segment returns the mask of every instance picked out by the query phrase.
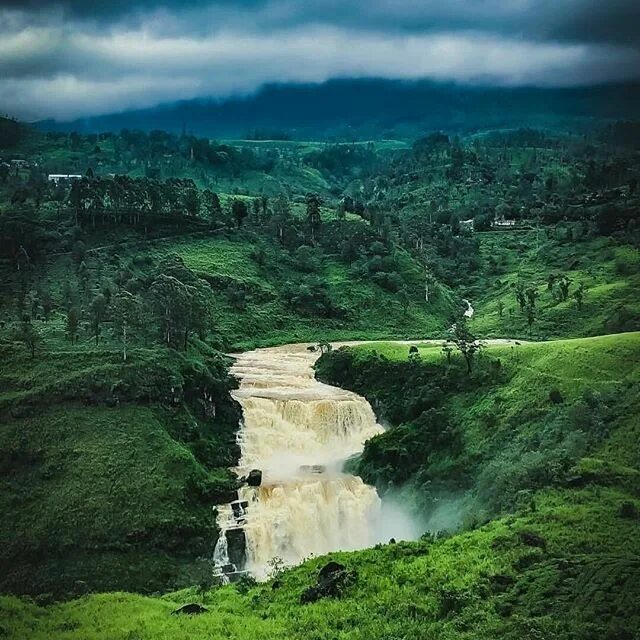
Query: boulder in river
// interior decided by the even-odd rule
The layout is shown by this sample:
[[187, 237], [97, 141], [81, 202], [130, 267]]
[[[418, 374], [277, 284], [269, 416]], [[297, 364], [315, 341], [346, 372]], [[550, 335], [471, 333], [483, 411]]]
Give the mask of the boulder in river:
[[246, 563], [246, 538], [244, 530], [240, 528], [241, 529], [230, 529], [226, 532], [226, 536], [228, 545], [228, 554], [229, 560], [234, 566], [235, 570], [242, 570]]
[[261, 485], [262, 481], [262, 471], [258, 469], [252, 469], [246, 477], [246, 481], [249, 486], [257, 487]]
[[317, 474], [321, 474], [325, 472], [326, 468], [324, 465], [315, 464], [317, 465], [300, 465], [300, 471], [304, 473]]

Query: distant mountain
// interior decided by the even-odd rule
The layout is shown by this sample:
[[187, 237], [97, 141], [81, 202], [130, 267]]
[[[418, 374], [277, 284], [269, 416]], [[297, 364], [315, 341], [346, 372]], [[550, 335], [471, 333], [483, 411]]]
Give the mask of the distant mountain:
[[471, 131], [478, 129], [521, 126], [549, 127], [589, 125], [593, 120], [640, 119], [640, 83], [570, 88], [482, 88], [422, 81], [414, 82], [374, 80], [333, 80], [319, 85], [269, 85], [253, 95], [222, 100], [194, 100], [66, 122], [44, 121], [36, 124], [43, 130], [88, 132], [117, 131], [124, 128], [147, 130], [160, 129], [177, 132], [185, 129], [194, 134], [215, 137], [241, 137], [250, 133], [265, 138], [265, 133], [303, 139], [351, 138], [355, 139], [404, 136], [414, 136], [425, 130]]

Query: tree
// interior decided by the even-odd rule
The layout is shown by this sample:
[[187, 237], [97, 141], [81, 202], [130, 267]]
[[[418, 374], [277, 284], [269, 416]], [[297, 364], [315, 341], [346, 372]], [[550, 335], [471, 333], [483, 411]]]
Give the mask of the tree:
[[236, 221], [238, 227], [241, 227], [244, 220], [248, 214], [248, 208], [245, 201], [240, 199], [233, 199], [231, 207], [231, 212], [233, 216]]
[[261, 200], [258, 198], [254, 198], [252, 201], [252, 221], [254, 225], [258, 226], [260, 223], [260, 216], [262, 209]]
[[583, 284], [584, 283], [580, 283], [577, 289], [573, 292], [573, 296], [575, 299], [577, 304], [578, 310], [582, 310], [584, 295], [586, 290]]
[[211, 290], [208, 284], [203, 279], [197, 278], [193, 284], [187, 286], [187, 290], [189, 295], [189, 308], [190, 316], [184, 332], [183, 349], [187, 350], [189, 331], [195, 331], [200, 339], [204, 340], [208, 331], [213, 323], [213, 319], [212, 308], [210, 304]]
[[40, 300], [38, 292], [34, 291], [30, 291], [27, 297], [27, 302], [30, 314], [32, 319], [37, 319], [38, 311], [40, 307]]
[[529, 330], [530, 337], [532, 333], [532, 327], [536, 319], [535, 310], [534, 306], [528, 305], [526, 309], [526, 317]]
[[500, 319], [504, 318], [503, 317], [504, 308], [505, 306], [503, 301], [499, 299], [498, 304], [498, 314]]
[[447, 364], [450, 365], [451, 363], [451, 358], [453, 350], [453, 348], [450, 343], [450, 341], [446, 341], [442, 346], [442, 352], [445, 356], [447, 361]]
[[183, 337], [182, 343], [186, 346], [186, 341], [184, 337], [188, 331], [192, 314], [191, 307], [191, 297], [185, 284], [173, 276], [161, 274], [152, 283], [150, 291], [154, 300], [154, 306], [160, 325], [163, 341], [167, 347], [176, 347], [178, 335]]
[[475, 354], [479, 352], [484, 346], [469, 330], [467, 326], [464, 318], [460, 318], [457, 322], [453, 324], [450, 330], [452, 337], [448, 339], [457, 349], [463, 357], [467, 366], [467, 372], [471, 374], [473, 361]]
[[425, 264], [425, 302], [428, 303], [430, 302], [430, 285], [434, 278], [428, 265]]
[[194, 187], [195, 188], [189, 188], [185, 191], [184, 198], [184, 203], [185, 209], [189, 217], [194, 217], [198, 215], [200, 210], [200, 198], [198, 190]]
[[67, 313], [66, 324], [66, 332], [68, 337], [73, 345], [77, 340], [77, 336], [79, 325], [79, 312], [76, 306], [69, 308]]
[[528, 287], [525, 292], [527, 303], [529, 307], [535, 308], [536, 299], [538, 298], [539, 294], [537, 290], [533, 287]]
[[112, 306], [113, 323], [116, 331], [121, 337], [123, 350], [123, 360], [127, 361], [127, 348], [130, 329], [139, 325], [141, 318], [141, 306], [138, 298], [129, 292], [122, 290], [113, 297]]
[[83, 260], [78, 267], [78, 279], [81, 291], [86, 292], [89, 282], [89, 271], [86, 262]]
[[284, 243], [284, 231], [291, 221], [291, 207], [288, 199], [285, 195], [281, 195], [274, 201], [273, 208], [273, 214], [270, 223], [275, 229], [276, 234], [281, 243]]
[[205, 190], [202, 195], [203, 203], [210, 225], [221, 221], [222, 217], [222, 209], [219, 197], [216, 193], [209, 190]]
[[515, 287], [515, 294], [516, 300], [521, 310], [524, 311], [527, 305], [527, 301], [524, 283], [518, 282]]
[[44, 316], [45, 321], [48, 321], [50, 319], [51, 313], [54, 307], [53, 298], [48, 290], [42, 290], [40, 294], [40, 298]]
[[558, 287], [561, 301], [567, 301], [569, 294], [571, 280], [565, 275], [558, 281]]
[[352, 197], [347, 194], [342, 199], [339, 205], [338, 209], [338, 213], [340, 218], [344, 219], [346, 213], [350, 213], [354, 211], [354, 201]]
[[100, 293], [93, 298], [90, 304], [91, 326], [94, 335], [96, 346], [99, 342], [100, 328], [101, 324], [104, 318], [108, 302], [104, 294]]
[[321, 197], [316, 193], [308, 193], [305, 198], [306, 207], [307, 221], [311, 234], [312, 241], [315, 237], [315, 235], [321, 224], [320, 208], [322, 203]]
[[43, 342], [43, 340], [37, 328], [33, 324], [28, 316], [25, 316], [18, 326], [15, 333], [15, 339], [22, 343], [29, 350], [31, 358], [34, 359], [37, 347]]
[[72, 251], [72, 257], [74, 261], [77, 265], [81, 265], [84, 261], [87, 253], [86, 246], [81, 240], [77, 240], [74, 244]]
[[263, 217], [266, 218], [269, 214], [269, 200], [267, 195], [263, 194], [260, 198], [260, 199], [262, 210]]
[[406, 287], [402, 287], [398, 293], [398, 298], [403, 310], [403, 314], [406, 316], [410, 305], [411, 299], [408, 291]]

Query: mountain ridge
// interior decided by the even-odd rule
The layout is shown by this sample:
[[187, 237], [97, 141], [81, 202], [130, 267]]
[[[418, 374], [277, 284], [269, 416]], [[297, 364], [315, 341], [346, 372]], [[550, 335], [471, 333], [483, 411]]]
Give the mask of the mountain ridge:
[[640, 83], [597, 85], [566, 88], [510, 87], [487, 87], [425, 81], [409, 81], [374, 79], [338, 79], [319, 84], [270, 84], [249, 95], [232, 97], [220, 100], [201, 98], [62, 122], [46, 119], [35, 124], [44, 131], [96, 133], [127, 128], [148, 131], [158, 129], [174, 132], [188, 131], [194, 134], [223, 137], [242, 137], [251, 132], [261, 138], [282, 135], [301, 139], [350, 138], [411, 137], [422, 131], [436, 129], [464, 131], [490, 127], [549, 126], [568, 121], [577, 126], [592, 119], [634, 119], [640, 111]]

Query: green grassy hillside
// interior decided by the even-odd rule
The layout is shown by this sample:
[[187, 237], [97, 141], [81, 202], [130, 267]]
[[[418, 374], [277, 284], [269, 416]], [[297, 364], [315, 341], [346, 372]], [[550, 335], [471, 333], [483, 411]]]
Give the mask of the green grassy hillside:
[[[469, 379], [455, 356], [447, 373], [453, 379], [460, 368], [459, 390], [447, 392], [441, 401], [454, 422], [462, 421], [459, 455], [469, 464], [489, 465], [494, 496], [517, 497], [507, 511], [484, 524], [479, 517], [467, 521], [463, 531], [351, 553], [330, 554], [353, 572], [351, 582], [335, 597], [301, 605], [301, 592], [315, 582], [317, 572], [328, 558], [315, 558], [261, 586], [240, 585], [217, 588], [202, 595], [191, 589], [154, 598], [122, 593], [87, 595], [77, 600], [45, 607], [8, 597], [0, 601], [6, 638], [116, 639], [249, 638], [317, 639], [462, 638], [477, 639], [537, 637], [555, 639], [633, 638], [640, 622], [637, 607], [640, 566], [640, 467], [637, 450], [637, 399], [640, 334], [487, 348]], [[348, 384], [362, 392], [371, 370], [378, 370], [377, 386], [371, 386], [368, 395], [382, 413], [398, 411], [385, 394], [410, 380], [426, 394], [421, 368], [432, 375], [448, 368], [438, 346], [419, 347], [419, 359], [408, 360], [408, 346], [377, 342], [325, 356], [320, 368], [322, 375], [336, 377], [342, 368], [328, 364], [350, 357], [353, 375]], [[527, 475], [528, 486], [515, 487], [523, 474], [516, 475], [513, 487], [501, 487], [505, 477], [516, 472], [507, 464], [517, 454], [520, 468], [532, 471], [531, 456], [542, 455], [540, 469], [552, 466], [549, 476]], [[202, 600], [209, 612], [194, 617], [170, 615], [179, 605]], [[414, 452], [426, 464], [417, 477], [428, 473], [431, 453], [443, 457], [443, 450], [422, 448]], [[567, 451], [567, 445], [581, 433], [589, 438], [581, 450]], [[381, 442], [389, 435], [411, 426], [408, 422], [369, 442]], [[486, 375], [498, 358], [502, 364], [499, 377]], [[554, 404], [548, 393], [556, 389], [563, 402]], [[556, 465], [561, 453], [570, 455], [566, 465]], [[413, 491], [421, 491], [420, 483], [412, 480]], [[474, 498], [481, 503], [480, 481]], [[402, 397], [410, 405], [417, 394]]]
[[[209, 557], [217, 536], [212, 505], [227, 498], [236, 481], [227, 469], [238, 456], [234, 438], [240, 411], [227, 394], [234, 384], [227, 376], [225, 362], [213, 351], [194, 348], [188, 355], [148, 349], [132, 349], [123, 363], [121, 350], [85, 344], [48, 349], [33, 363], [20, 347], [4, 344], [0, 385], [0, 414], [3, 426], [0, 432], [1, 511], [12, 516], [0, 522], [0, 590], [38, 594], [42, 597], [62, 597], [97, 589], [125, 588], [149, 593], [198, 581], [201, 557]], [[213, 420], [201, 399], [205, 389], [217, 409]]]
[[[319, 249], [301, 257], [284, 252], [274, 243], [252, 234], [229, 238], [204, 233], [179, 237], [108, 245], [88, 243], [84, 260], [89, 281], [97, 287], [123, 279], [131, 286], [145, 287], [163, 259], [179, 256], [186, 266], [206, 282], [213, 292], [211, 332], [221, 348], [239, 350], [256, 346], [309, 340], [342, 339], [410, 338], [443, 334], [455, 306], [455, 296], [445, 287], [436, 287], [431, 305], [424, 304], [420, 293], [421, 275], [419, 265], [406, 253], [398, 250], [395, 258], [396, 266], [411, 293], [406, 303], [395, 292], [377, 284], [369, 274], [359, 274], [337, 257]], [[33, 291], [45, 289], [53, 298], [58, 308], [63, 307], [64, 288], [70, 285], [74, 295], [81, 300], [84, 296], [78, 273], [78, 266], [71, 255], [51, 256], [38, 266], [28, 287]], [[46, 342], [58, 346], [64, 345], [64, 313], [54, 314], [51, 321], [43, 324], [40, 329]], [[14, 296], [22, 286], [19, 272], [7, 273], [7, 282]], [[111, 341], [110, 318], [106, 315], [102, 341]], [[93, 340], [87, 321], [80, 333], [80, 342]]]
[[[369, 442], [355, 468], [367, 481], [377, 484], [381, 492], [402, 487], [416, 502], [420, 511], [434, 512], [443, 501], [452, 503], [451, 517], [443, 519], [446, 525], [484, 519], [516, 507], [528, 494], [544, 486], [562, 483], [583, 458], [599, 458], [599, 451], [611, 452], [593, 467], [633, 478], [637, 472], [633, 456], [625, 452], [635, 450], [638, 434], [638, 381], [640, 377], [640, 333], [628, 333], [592, 338], [535, 343], [490, 345], [476, 357], [473, 372], [469, 376], [459, 354], [453, 353], [449, 364], [440, 343], [418, 347], [418, 354], [409, 358], [409, 346], [385, 343], [373, 343], [324, 355], [317, 366], [321, 378], [357, 391], [369, 398], [383, 420], [395, 426]], [[432, 516], [431, 527], [440, 527], [438, 517]]]
[[[543, 338], [575, 337], [640, 329], [640, 304], [636, 293], [640, 285], [640, 257], [636, 246], [608, 238], [579, 238], [573, 241], [570, 229], [557, 229], [548, 236], [545, 230], [516, 232], [491, 232], [478, 234], [483, 268], [467, 289], [467, 295], [473, 302], [475, 313], [471, 326], [477, 334], [487, 337], [513, 336]], [[536, 299], [533, 323], [529, 329], [526, 313], [521, 312], [516, 296], [516, 288], [518, 284], [535, 290]], [[566, 300], [560, 300], [557, 282], [564, 276], [569, 280], [569, 294]], [[581, 285], [585, 289], [580, 305], [574, 293]]]
[[[216, 302], [215, 329], [233, 349], [243, 349], [255, 346], [328, 339], [367, 339], [403, 335], [409, 337], [441, 334], [447, 325], [447, 318], [454, 308], [452, 296], [445, 288], [430, 306], [425, 305], [417, 293], [405, 310], [397, 295], [378, 286], [367, 277], [357, 277], [348, 266], [329, 255], [313, 264], [284, 259], [268, 245], [255, 241], [234, 242], [227, 240], [205, 239], [171, 243], [160, 249], [181, 255], [187, 265], [203, 277], [223, 289]], [[322, 289], [335, 308], [344, 311], [327, 318], [306, 308], [303, 303], [287, 298], [289, 290], [322, 282]], [[420, 270], [407, 254], [399, 254], [400, 268], [406, 282], [415, 290], [419, 290]], [[238, 305], [230, 291], [243, 291], [242, 303]], [[311, 289], [310, 293], [318, 302], [318, 290]]]

